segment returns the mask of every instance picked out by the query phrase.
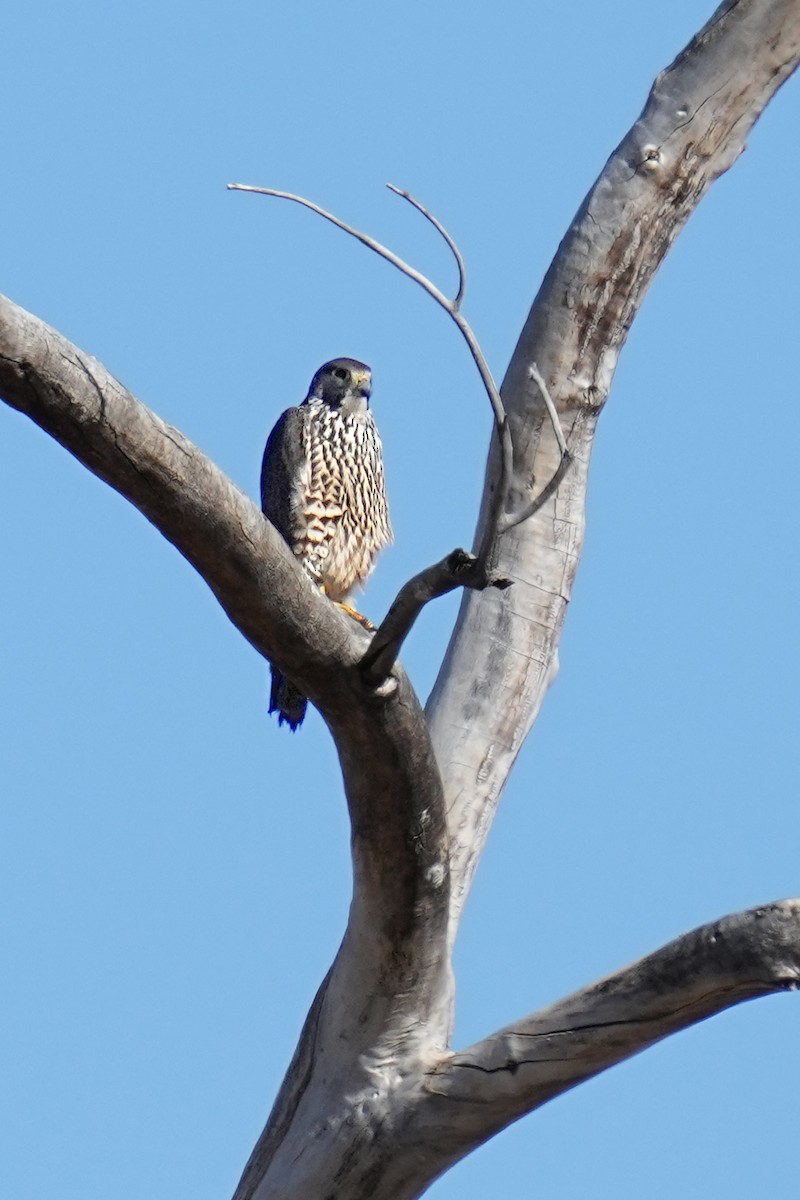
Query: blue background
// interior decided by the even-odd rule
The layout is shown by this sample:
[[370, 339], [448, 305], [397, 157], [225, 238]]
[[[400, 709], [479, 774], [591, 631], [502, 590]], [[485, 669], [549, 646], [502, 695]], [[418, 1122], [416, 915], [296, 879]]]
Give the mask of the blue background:
[[[386, 242], [448, 288], [453, 265], [429, 226], [382, 186], [387, 179], [410, 189], [450, 227], [469, 263], [466, 310], [501, 377], [531, 300], [572, 215], [610, 152], [642, 109], [651, 81], [713, 11], [705, 0], [461, 4], [273, 3], [28, 3], [3, 16], [4, 183], [0, 195], [3, 290], [88, 350], [255, 496], [263, 441], [281, 409], [300, 400], [317, 365], [342, 353], [372, 363], [396, 537], [369, 585], [362, 609], [379, 618], [405, 578], [472, 536], [490, 425], [488, 405], [459, 335], [419, 289], [331, 226], [292, 205], [224, 190], [233, 180], [300, 191]], [[229, 1197], [270, 1107], [311, 999], [341, 939], [349, 898], [348, 827], [333, 747], [316, 713], [295, 738], [265, 718], [266, 669], [183, 559], [133, 510], [22, 416], [0, 410], [2, 686], [0, 690], [0, 1195], [141, 1200]], [[600, 430], [592, 472], [586, 549], [561, 647], [562, 672], [515, 770], [483, 861], [458, 943], [458, 1045], [464, 1045], [716, 916], [798, 891], [797, 381], [792, 375], [799, 295], [797, 81], [789, 82], [754, 131], [747, 153], [707, 196], [663, 265], [630, 336]], [[744, 1006], [674, 1038], [559, 1099], [470, 1157], [430, 1190], [433, 1200], [537, 1197], [748, 1198], [796, 1191], [798, 1008], [787, 995]], [[421, 694], [428, 694], [458, 603], [449, 597], [426, 610], [403, 656]]]

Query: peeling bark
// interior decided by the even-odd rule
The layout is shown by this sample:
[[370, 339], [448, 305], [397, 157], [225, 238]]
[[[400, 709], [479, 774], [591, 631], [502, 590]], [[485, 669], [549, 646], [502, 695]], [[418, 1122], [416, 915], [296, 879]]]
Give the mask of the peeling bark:
[[[497, 495], [497, 450], [491, 449], [476, 545], [489, 551], [488, 574], [514, 580], [509, 590], [468, 590], [426, 717], [394, 657], [419, 603], [453, 580], [449, 560], [412, 581], [370, 651], [370, 636], [318, 593], [261, 512], [188, 440], [144, 407], [98, 363], [34, 317], [0, 298], [0, 394], [134, 504], [194, 566], [244, 637], [300, 686], [319, 708], [338, 747], [352, 826], [354, 893], [342, 946], [315, 1000], [268, 1124], [244, 1172], [234, 1200], [413, 1200], [453, 1162], [525, 1112], [655, 1041], [744, 999], [796, 986], [800, 975], [800, 901], [782, 902], [691, 933], [627, 969], [456, 1054], [449, 1047], [453, 997], [449, 955], [464, 901], [503, 786], [556, 670], [556, 651], [583, 542], [585, 492], [594, 433], [630, 323], [666, 250], [711, 183], [735, 161], [755, 120], [800, 59], [800, 0], [728, 0], [655, 83], [644, 112], [613, 155], [572, 223], [536, 298], [505, 377], [502, 394], [513, 439], [514, 467], [508, 495]], [[498, 512], [520, 512], [556, 476], [559, 484], [540, 511], [518, 526], [495, 527]], [[568, 466], [558, 477], [562, 454], [533, 366], [542, 372], [568, 443]]]

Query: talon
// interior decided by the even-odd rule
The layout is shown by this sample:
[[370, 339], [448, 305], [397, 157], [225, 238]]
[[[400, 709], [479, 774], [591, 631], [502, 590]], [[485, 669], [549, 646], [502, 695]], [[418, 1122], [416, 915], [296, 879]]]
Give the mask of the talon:
[[374, 631], [376, 627], [369, 619], [347, 604], [339, 602], [335, 602], [336, 606], [345, 613], [360, 623], [363, 627], [369, 631]]

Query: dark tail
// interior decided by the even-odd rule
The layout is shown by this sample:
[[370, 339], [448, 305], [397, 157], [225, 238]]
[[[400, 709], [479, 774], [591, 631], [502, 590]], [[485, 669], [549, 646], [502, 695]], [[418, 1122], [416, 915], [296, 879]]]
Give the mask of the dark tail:
[[305, 715], [307, 706], [307, 699], [275, 667], [271, 665], [271, 687], [269, 713], [278, 712], [279, 726], [286, 722], [294, 732], [301, 724]]

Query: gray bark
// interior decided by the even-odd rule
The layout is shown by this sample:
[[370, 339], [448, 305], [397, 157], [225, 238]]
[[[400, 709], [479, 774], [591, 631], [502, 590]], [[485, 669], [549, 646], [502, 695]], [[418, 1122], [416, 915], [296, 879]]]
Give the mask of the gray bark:
[[[426, 710], [448, 801], [454, 926], [457, 921], [506, 779], [557, 672], [557, 646], [583, 545], [587, 478], [597, 418], [607, 398], [621, 349], [644, 294], [670, 245], [710, 185], [735, 162], [765, 105], [796, 67], [800, 50], [800, 6], [793, 0], [723, 3], [674, 63], [656, 79], [643, 113], [612, 155], [571, 224], [533, 304], [506, 373], [501, 393], [513, 430], [518, 491], [550, 480], [560, 460], [554, 434], [527, 369], [535, 362], [548, 384], [575, 461], [553, 500], [531, 520], [498, 539], [493, 567], [516, 582], [507, 595], [465, 593], [448, 654]], [[488, 509], [485, 498], [476, 543], [480, 540]], [[487, 492], [493, 479], [494, 459], [490, 455]]]
[[652, 1042], [744, 999], [795, 986], [800, 976], [800, 903], [787, 902], [731, 918], [686, 936], [638, 964], [457, 1054], [450, 1049], [453, 994], [449, 954], [468, 889], [503, 786], [555, 673], [557, 645], [581, 551], [586, 487], [593, 436], [628, 328], [670, 243], [714, 179], [734, 162], [754, 121], [800, 59], [800, 0], [734, 0], [724, 4], [655, 85], [643, 113], [612, 157], [572, 223], [531, 309], [502, 387], [515, 447], [511, 494], [495, 504], [496, 454], [491, 450], [476, 544], [485, 545], [490, 514], [521, 507], [556, 473], [560, 458], [551, 423], [528, 371], [535, 363], [549, 384], [573, 460], [552, 497], [534, 517], [511, 530], [488, 529], [492, 573], [514, 580], [512, 589], [465, 592], [458, 622], [425, 716], [400, 666], [390, 664], [403, 631], [392, 633], [376, 671], [363, 663], [370, 637], [317, 592], [260, 511], [196, 447], [139, 403], [94, 360], [8, 300], [0, 300], [0, 393], [138, 507], [196, 568], [236, 626], [257, 650], [289, 675], [319, 708], [338, 747], [352, 826], [353, 898], [343, 944], [315, 1000], [270, 1120], [244, 1172], [234, 1200], [417, 1197], [448, 1166], [509, 1122]]

